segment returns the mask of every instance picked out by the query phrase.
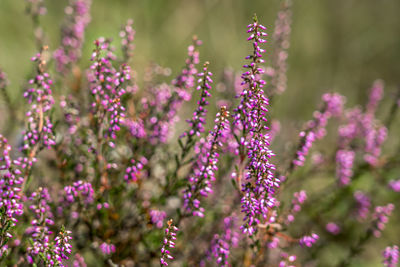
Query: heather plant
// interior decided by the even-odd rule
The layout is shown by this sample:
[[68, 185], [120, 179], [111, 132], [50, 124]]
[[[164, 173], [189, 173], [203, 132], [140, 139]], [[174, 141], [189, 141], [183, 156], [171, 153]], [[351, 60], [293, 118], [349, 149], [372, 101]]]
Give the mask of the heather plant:
[[[90, 8], [97, 3], [87, 0], [70, 0], [65, 9], [65, 18], [61, 28], [61, 43], [52, 50], [49, 46], [39, 18], [48, 12], [43, 1], [28, 0], [26, 13], [34, 20], [34, 34], [38, 51], [31, 59], [33, 67], [21, 97], [26, 103], [19, 108], [10, 101], [7, 75], [0, 69], [0, 96], [7, 102], [8, 117], [0, 116], [11, 126], [14, 114], [23, 126], [14, 137], [11, 129], [0, 136], [0, 262], [2, 266], [336, 266], [360, 266], [370, 259], [364, 249], [378, 251], [376, 262], [381, 262], [385, 266], [398, 266], [399, 234], [386, 235], [387, 227], [391, 232], [398, 216], [395, 205], [399, 198], [399, 148], [385, 147], [385, 142], [393, 143], [396, 139], [395, 122], [400, 101], [399, 92], [392, 98], [384, 94], [385, 84], [380, 79], [374, 81], [364, 106], [348, 107], [345, 96], [332, 92], [322, 93], [320, 104], [303, 126], [298, 127], [290, 140], [284, 140], [285, 122], [273, 118], [274, 105], [287, 88], [288, 52], [290, 42], [292, 6], [290, 1], [284, 1], [273, 29], [266, 28], [255, 15], [246, 30], [250, 53], [246, 58], [240, 75], [234, 69], [224, 68], [222, 77], [213, 76], [213, 60], [199, 54], [199, 46], [205, 44], [194, 36], [175, 78], [169, 68], [153, 63], [145, 67], [135, 65], [135, 33], [133, 19], [121, 26], [119, 47], [111, 38], [99, 37], [91, 44], [92, 54], [84, 55], [82, 48], [85, 41], [85, 30], [91, 21]], [[80, 62], [81, 57], [91, 61], [88, 66]], [[383, 100], [390, 108], [381, 110]], [[142, 78], [136, 70], [144, 70]], [[186, 105], [192, 110], [186, 114]]]

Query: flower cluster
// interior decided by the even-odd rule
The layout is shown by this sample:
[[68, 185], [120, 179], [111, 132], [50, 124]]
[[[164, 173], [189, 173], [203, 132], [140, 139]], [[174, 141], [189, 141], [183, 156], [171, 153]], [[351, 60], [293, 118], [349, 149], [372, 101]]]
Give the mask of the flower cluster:
[[359, 125], [362, 120], [363, 116], [362, 112], [360, 108], [356, 107], [345, 112], [346, 124], [340, 126], [338, 130], [339, 138], [339, 144], [340, 148], [344, 149], [348, 148], [353, 140], [361, 134], [360, 126]]
[[53, 83], [48, 73], [44, 69], [46, 65], [46, 62], [43, 57], [43, 52], [36, 54], [32, 59], [37, 65], [37, 73], [34, 79], [29, 80], [29, 87], [24, 93], [24, 97], [28, 100], [29, 108], [26, 114], [27, 120], [27, 124], [23, 139], [24, 143], [22, 149], [27, 155], [27, 162], [30, 166], [34, 162], [36, 153], [43, 147], [49, 148], [55, 145], [55, 139], [53, 131], [53, 124], [50, 118], [50, 112], [54, 103], [51, 87]]
[[319, 238], [319, 236], [317, 234], [313, 233], [309, 236], [302, 236], [304, 237], [300, 238], [299, 243], [302, 247], [306, 246], [307, 247], [311, 247], [316, 243]]
[[199, 53], [197, 49], [201, 44], [202, 42], [195, 37], [193, 39], [193, 44], [188, 47], [188, 57], [185, 62], [186, 64], [179, 75], [172, 82], [174, 89], [172, 92], [168, 90], [165, 96], [165, 101], [159, 101], [166, 104], [161, 107], [160, 112], [150, 119], [150, 134], [149, 138], [152, 144], [159, 142], [163, 143], [167, 142], [169, 136], [172, 135], [171, 128], [178, 120], [177, 114], [184, 101], [189, 101], [191, 98], [191, 90], [194, 86], [195, 82], [195, 76], [198, 72], [196, 66], [199, 62]]
[[353, 174], [352, 170], [355, 157], [355, 152], [352, 150], [338, 150], [336, 154], [336, 175], [339, 181], [339, 184], [343, 186], [348, 185]]
[[333, 222], [330, 222], [326, 224], [326, 227], [325, 227], [328, 232], [334, 235], [338, 235], [339, 234], [341, 230], [340, 226]]
[[130, 74], [131, 70], [128, 65], [125, 64], [120, 67], [120, 72], [116, 72], [114, 81], [115, 89], [110, 92], [114, 97], [106, 110], [109, 114], [109, 119], [110, 125], [108, 129], [108, 134], [112, 139], [116, 139], [116, 133], [121, 129], [120, 126], [122, 125], [125, 115], [125, 107], [121, 104], [121, 99], [126, 92], [123, 88], [119, 87], [126, 81], [129, 81], [131, 78]]
[[294, 221], [295, 217], [294, 215], [300, 211], [301, 209], [301, 205], [306, 201], [307, 197], [306, 191], [303, 190], [299, 192], [295, 192], [293, 196], [294, 196], [293, 201], [292, 199], [292, 204], [289, 215], [287, 217], [287, 224], [288, 224]]
[[375, 210], [372, 216], [373, 220], [372, 230], [375, 237], [380, 237], [382, 232], [385, 227], [385, 226], [389, 219], [389, 217], [394, 209], [394, 205], [392, 204], [388, 204], [385, 206], [379, 206], [375, 207]]
[[129, 62], [133, 55], [133, 51], [135, 47], [133, 41], [134, 41], [135, 31], [132, 26], [134, 21], [130, 18], [122, 28], [119, 35], [121, 38], [121, 46], [123, 54], [123, 58], [124, 62]]
[[87, 267], [87, 266], [84, 259], [80, 254], [76, 253], [74, 257], [73, 266], [74, 267]]
[[71, 65], [76, 63], [80, 59], [82, 47], [84, 39], [84, 35], [85, 29], [91, 20], [90, 16], [90, 12], [91, 0], [70, 0], [69, 5], [65, 9], [65, 13], [66, 15], [63, 27], [62, 28], [61, 45], [54, 53], [54, 57], [56, 61], [56, 68], [58, 72], [65, 74], [67, 73]]
[[[366, 106], [366, 111], [363, 113], [360, 108], [357, 107], [346, 112], [346, 124], [339, 127], [339, 145], [342, 150], [348, 151], [348, 155], [355, 153], [351, 152], [354, 146], [354, 139], [359, 138], [364, 139], [363, 145], [364, 155], [364, 160], [372, 166], [376, 166], [381, 152], [381, 148], [387, 136], [387, 128], [379, 124], [375, 117], [375, 113], [380, 100], [383, 96], [383, 85], [382, 81], [378, 80], [373, 85], [371, 89], [368, 102]], [[349, 177], [343, 173], [352, 174], [350, 166], [354, 163], [351, 163], [349, 159], [343, 168], [343, 171], [339, 170], [340, 175], [338, 175], [338, 179], [344, 179], [345, 182], [349, 182]], [[338, 161], [338, 165], [337, 168], [340, 169], [343, 162]], [[344, 156], [343, 152], [341, 156], [337, 154], [337, 157]], [[339, 149], [338, 153], [341, 153]]]
[[389, 186], [392, 190], [396, 192], [400, 192], [400, 179], [396, 180], [392, 180], [389, 182]]
[[249, 64], [245, 64], [243, 67], [250, 70], [245, 72], [241, 75], [242, 81], [241, 85], [245, 87], [240, 94], [241, 98], [240, 103], [236, 109], [234, 114], [235, 124], [247, 131], [251, 130], [256, 131], [263, 127], [259, 122], [265, 122], [266, 118], [263, 116], [267, 111], [268, 99], [263, 94], [262, 88], [266, 82], [259, 77], [265, 72], [258, 64], [263, 62], [262, 55], [266, 51], [259, 46], [267, 41], [262, 38], [268, 34], [263, 31], [267, 28], [257, 22], [255, 17], [255, 23], [248, 25], [247, 32], [251, 34], [247, 41], [252, 41], [253, 47], [253, 54], [246, 57], [250, 62]]
[[175, 246], [175, 242], [178, 229], [177, 227], [173, 225], [173, 223], [172, 219], [170, 219], [167, 224], [168, 224], [167, 228], [165, 230], [165, 235], [162, 248], [161, 249], [161, 253], [160, 264], [166, 266], [168, 265], [167, 260], [167, 259], [172, 260], [173, 258], [170, 254], [169, 248], [174, 248]]
[[136, 120], [130, 119], [128, 119], [124, 121], [124, 124], [125, 126], [133, 137], [140, 139], [144, 138], [148, 135], [147, 134], [144, 122], [140, 119]]
[[371, 125], [371, 127], [367, 128], [366, 129], [365, 141], [366, 139], [365, 151], [364, 160], [368, 163], [373, 166], [376, 166], [378, 163], [378, 159], [380, 155], [381, 151], [382, 144], [383, 144], [387, 136], [387, 129], [385, 126], [379, 127], [377, 128]]
[[399, 250], [398, 246], [395, 245], [391, 247], [386, 247], [382, 254], [384, 259], [383, 263], [385, 267], [396, 267], [398, 263], [399, 259]]
[[163, 226], [163, 222], [167, 215], [166, 214], [164, 211], [156, 210], [150, 210], [149, 214], [150, 216], [151, 223], [157, 227], [158, 228], [162, 228]]
[[248, 70], [242, 74], [242, 85], [245, 85], [241, 94], [241, 102], [235, 110], [234, 121], [236, 127], [243, 130], [244, 135], [240, 142], [241, 146], [247, 150], [248, 163], [245, 172], [245, 178], [241, 185], [243, 195], [241, 201], [242, 212], [245, 214], [244, 223], [241, 227], [242, 231], [251, 236], [257, 231], [256, 226], [260, 221], [260, 216], [266, 218], [268, 213], [268, 209], [274, 206], [274, 199], [272, 195], [277, 187], [279, 187], [279, 179], [274, 177], [275, 166], [270, 162], [270, 158], [275, 155], [269, 148], [269, 135], [265, 133], [268, 129], [266, 125], [266, 118], [267, 108], [269, 101], [265, 95], [263, 89], [266, 82], [259, 77], [265, 72], [258, 64], [264, 62], [261, 55], [266, 51], [259, 46], [267, 41], [263, 37], [267, 35], [264, 31], [266, 29], [263, 25], [259, 24], [255, 16], [254, 23], [248, 25], [247, 31], [251, 36], [247, 39], [253, 43], [253, 53], [245, 58], [251, 62], [242, 66]]
[[285, 252], [282, 252], [280, 256], [281, 256], [281, 261], [279, 263], [279, 267], [295, 267], [295, 265], [293, 265], [297, 258], [296, 255], [290, 255]]
[[366, 106], [366, 113], [369, 114], [373, 114], [375, 113], [377, 108], [380, 101], [383, 97], [384, 89], [384, 85], [382, 80], [376, 80], [373, 84], [371, 89], [370, 90], [369, 100]]
[[69, 241], [73, 238], [71, 236], [72, 232], [67, 230], [63, 227], [62, 226], [61, 230], [55, 239], [55, 242], [53, 250], [54, 258], [54, 262], [50, 264], [58, 266], [63, 266], [62, 261], [69, 258], [69, 256], [72, 252], [72, 246]]
[[209, 63], [207, 61], [204, 65], [203, 71], [197, 75], [200, 77], [198, 81], [199, 85], [198, 84], [197, 90], [201, 90], [200, 100], [197, 103], [197, 107], [193, 114], [192, 118], [187, 121], [191, 127], [190, 130], [184, 132], [181, 137], [188, 136], [190, 137], [195, 135], [198, 136], [204, 131], [204, 126], [206, 114], [207, 113], [206, 106], [209, 104], [206, 98], [212, 95], [208, 92], [211, 88], [212, 78], [211, 80], [212, 73], [208, 71], [208, 67]]
[[140, 101], [139, 106], [142, 108], [137, 110], [137, 114], [131, 118], [127, 119], [125, 124], [133, 136], [142, 139], [146, 139], [149, 143], [153, 145], [161, 143], [167, 143], [169, 138], [173, 133], [174, 125], [179, 119], [178, 112], [184, 101], [189, 101], [191, 98], [191, 90], [194, 86], [197, 71], [196, 66], [199, 62], [199, 57], [198, 46], [201, 45], [201, 41], [194, 37], [193, 44], [188, 47], [188, 55], [185, 66], [177, 77], [171, 81], [171, 85], [164, 82], [159, 84], [150, 83], [157, 75], [169, 76], [172, 71], [168, 68], [164, 68], [156, 64], [152, 64], [146, 71], [144, 80], [149, 83], [146, 89], [146, 94]]
[[219, 267], [220, 266], [228, 266], [228, 259], [230, 252], [230, 247], [237, 247], [239, 242], [239, 233], [233, 229], [237, 228], [236, 227], [236, 219], [235, 215], [234, 215], [224, 218], [223, 234], [221, 235], [215, 234], [211, 243], [210, 253], [215, 259]]
[[[172, 83], [176, 88], [178, 97], [186, 100], [190, 100], [190, 92], [187, 91], [194, 86], [196, 73], [198, 72], [195, 66], [199, 63], [199, 53], [196, 48], [201, 45], [202, 41], [198, 40], [196, 36], [193, 39], [193, 44], [188, 47], [188, 57], [186, 60], [186, 66], [182, 69], [181, 73], [177, 78], [172, 81]], [[174, 107], [179, 107], [178, 105]]]
[[361, 221], [367, 218], [371, 204], [370, 198], [365, 194], [361, 191], [357, 191], [354, 193], [354, 197], [356, 201], [356, 213], [357, 219]]
[[129, 166], [126, 168], [124, 177], [125, 181], [130, 182], [130, 181], [135, 182], [140, 178], [142, 170], [147, 163], [148, 162], [146, 158], [144, 157], [142, 157], [139, 161], [135, 161], [133, 158], [131, 161], [131, 166]]
[[217, 234], [213, 237], [212, 244], [212, 251], [213, 255], [217, 262], [218, 266], [228, 266], [227, 260], [228, 260], [230, 249], [228, 242], [227, 242]]
[[217, 165], [219, 156], [218, 147], [222, 147], [221, 139], [225, 134], [229, 128], [229, 123], [227, 119], [230, 113], [222, 106], [220, 111], [216, 116], [214, 129], [210, 132], [206, 142], [203, 144], [201, 153], [198, 156], [193, 168], [193, 173], [189, 176], [188, 181], [189, 182], [188, 187], [184, 192], [183, 196], [184, 200], [183, 205], [183, 209], [186, 213], [201, 217], [204, 217], [204, 208], [200, 207], [200, 203], [199, 196], [207, 197], [212, 191], [212, 187], [211, 183], [215, 180], [215, 173], [218, 169]]
[[[27, 233], [31, 235], [33, 241], [32, 246], [28, 247], [28, 262], [31, 264], [37, 261], [36, 257], [44, 255], [47, 255], [50, 249], [50, 236], [52, 233], [48, 227], [54, 225], [53, 215], [50, 208], [49, 203], [51, 199], [47, 188], [40, 188], [35, 192], [33, 192], [29, 198], [34, 203], [28, 207], [34, 214], [34, 218], [31, 222], [32, 228], [27, 229]], [[47, 257], [45, 257], [44, 261], [48, 261]]]
[[84, 204], [89, 204], [93, 202], [94, 201], [93, 196], [94, 198], [94, 191], [91, 184], [89, 182], [85, 182], [81, 180], [78, 181], [73, 183], [73, 185], [64, 187], [64, 190], [66, 195], [66, 199], [68, 203], [74, 203], [76, 200], [78, 198], [83, 201]]
[[0, 135], [0, 219], [1, 228], [0, 233], [0, 248], [2, 255], [7, 249], [7, 245], [8, 239], [12, 238], [11, 229], [16, 225], [17, 219], [16, 217], [23, 214], [23, 205], [20, 199], [21, 185], [23, 182], [23, 178], [21, 175], [21, 171], [19, 168], [20, 162], [15, 160], [13, 161], [10, 156], [11, 148], [6, 138]]
[[152, 86], [146, 91], [150, 94], [140, 99], [140, 105], [142, 108], [135, 117], [127, 120], [125, 124], [133, 137], [145, 139], [154, 145], [160, 143], [166, 143], [170, 134], [169, 129], [170, 124], [175, 123], [171, 121], [164, 123], [161, 121], [166, 114], [166, 108], [169, 102], [173, 100], [172, 97], [173, 93], [170, 85], [163, 83], [158, 85]]
[[114, 253], [115, 253], [116, 249], [115, 245], [113, 244], [108, 243], [104, 242], [99, 246], [99, 247], [101, 251], [104, 255], [110, 255]]
[[295, 265], [293, 265], [296, 260], [296, 255], [290, 255], [284, 252], [280, 254], [282, 260], [279, 263], [279, 267], [295, 267]]
[[[115, 60], [115, 55], [112, 53], [113, 49], [110, 44], [110, 40], [101, 38], [95, 41], [95, 48], [91, 59], [93, 63], [91, 66], [91, 71], [88, 75], [88, 79], [91, 84], [90, 87], [93, 98], [92, 106], [92, 112], [95, 116], [97, 120], [97, 126], [106, 138], [116, 139], [116, 132], [120, 130], [121, 125], [125, 116], [125, 108], [122, 104], [121, 99], [126, 92], [122, 85], [131, 79], [130, 68], [128, 65], [124, 64], [120, 66], [120, 70], [118, 73], [111, 63]], [[102, 128], [104, 118], [108, 120], [108, 131], [104, 133]], [[115, 146], [114, 141], [109, 141], [109, 146], [114, 147]]]
[[298, 134], [301, 138], [300, 144], [296, 153], [296, 156], [292, 163], [292, 167], [299, 166], [303, 166], [306, 158], [311, 148], [314, 141], [321, 139], [326, 135], [326, 127], [328, 120], [331, 116], [337, 116], [341, 115], [343, 107], [344, 101], [344, 97], [340, 95], [335, 93], [331, 94], [327, 93], [322, 96], [323, 106], [321, 110], [314, 112], [314, 119], [307, 122], [306, 129]]

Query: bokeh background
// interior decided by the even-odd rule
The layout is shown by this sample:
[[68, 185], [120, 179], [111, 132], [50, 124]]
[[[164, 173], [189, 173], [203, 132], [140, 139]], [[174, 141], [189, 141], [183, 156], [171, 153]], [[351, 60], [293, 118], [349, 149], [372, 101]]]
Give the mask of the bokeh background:
[[[282, 133], [278, 141], [288, 137], [295, 137], [302, 124], [311, 117], [319, 102], [322, 94], [327, 91], [337, 91], [347, 97], [347, 107], [366, 103], [368, 89], [376, 78], [384, 79], [386, 85], [385, 92], [387, 96], [379, 112], [384, 115], [389, 109], [390, 99], [400, 84], [400, 0], [294, 0], [291, 42], [288, 61], [288, 86], [286, 92], [275, 100], [270, 114], [281, 121]], [[132, 18], [136, 32], [135, 41], [136, 47], [132, 67], [141, 75], [149, 62], [156, 62], [163, 66], [171, 68], [173, 75], [179, 71], [186, 56], [186, 49], [193, 35], [197, 35], [203, 41], [200, 58], [201, 62], [207, 60], [211, 62], [210, 69], [214, 72], [217, 82], [226, 66], [239, 71], [250, 48], [246, 41], [245, 27], [251, 20], [253, 14], [257, 13], [260, 22], [268, 28], [267, 32], [272, 33], [275, 20], [281, 1], [275, 0], [100, 0], [93, 0], [92, 9], [92, 20], [87, 29], [82, 59], [80, 65], [84, 68], [88, 66], [93, 41], [100, 36], [111, 37], [119, 44], [118, 34], [121, 26], [127, 19]], [[9, 91], [11, 99], [14, 103], [24, 103], [22, 92], [28, 76], [31, 72], [32, 65], [29, 59], [36, 51], [31, 20], [25, 13], [25, 0], [0, 0], [0, 66], [8, 75], [10, 82]], [[41, 24], [48, 38], [50, 49], [58, 48], [60, 40], [60, 28], [64, 15], [64, 9], [67, 4], [66, 0], [47, 0], [46, 5], [48, 10], [46, 15], [41, 18]], [[370, 254], [365, 254], [366, 259], [375, 259], [368, 264], [365, 260], [360, 266], [377, 266], [380, 252], [369, 249]], [[1, 106], [5, 104], [4, 99], [0, 98], [0, 131], [4, 131], [7, 126], [3, 123], [8, 115]], [[327, 261], [342, 251], [337, 247], [323, 252]], [[399, 235], [399, 229], [392, 227], [387, 235]], [[275, 145], [278, 153], [285, 150], [285, 145]], [[378, 246], [383, 248], [385, 244]]]
[[[287, 118], [300, 119], [314, 109], [322, 92], [328, 90], [334, 90], [347, 95], [349, 103], [357, 103], [366, 99], [365, 91], [376, 77], [384, 79], [389, 87], [398, 86], [400, 69], [400, 2], [395, 0], [335, 0], [295, 0], [293, 4], [293, 17], [291, 43], [289, 54], [288, 91], [280, 98], [286, 105], [279, 105], [279, 112]], [[134, 66], [139, 72], [150, 60], [172, 68], [174, 74], [181, 67], [186, 53], [186, 48], [195, 33], [205, 43], [201, 48], [201, 61], [208, 60], [212, 63], [210, 67], [216, 74], [220, 73], [223, 67], [232, 67], [239, 70], [249, 47], [245, 41], [245, 28], [254, 13], [258, 15], [261, 22], [268, 27], [271, 34], [280, 2], [276, 0], [167, 0], [94, 0], [92, 8], [92, 21], [87, 30], [82, 65], [87, 66], [93, 40], [101, 36], [117, 38], [120, 27], [128, 18], [134, 19], [134, 27], [136, 31], [136, 48]], [[25, 78], [31, 67], [29, 59], [35, 52], [31, 21], [25, 14], [25, 0], [0, 0], [0, 65], [7, 73], [12, 83], [13, 97], [20, 96]], [[48, 12], [42, 19], [42, 24], [49, 39], [50, 48], [58, 47], [60, 39], [60, 26], [64, 16], [65, 0], [46, 1]]]

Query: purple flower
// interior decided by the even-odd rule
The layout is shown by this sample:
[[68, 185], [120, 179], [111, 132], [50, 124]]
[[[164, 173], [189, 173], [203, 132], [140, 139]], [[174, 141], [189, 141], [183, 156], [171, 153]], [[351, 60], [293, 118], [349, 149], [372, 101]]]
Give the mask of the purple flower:
[[198, 84], [197, 90], [201, 90], [200, 100], [197, 103], [197, 107], [193, 114], [192, 118], [187, 121], [191, 127], [190, 130], [186, 131], [182, 134], [181, 138], [185, 136], [190, 138], [195, 135], [198, 136], [204, 131], [204, 127], [205, 119], [207, 111], [206, 107], [209, 103], [206, 99], [212, 95], [208, 92], [211, 88], [212, 78], [211, 80], [212, 73], [208, 71], [208, 67], [209, 63], [207, 61], [204, 65], [203, 71], [197, 75], [200, 77], [198, 81], [199, 85]]
[[370, 114], [374, 114], [376, 110], [380, 100], [383, 98], [384, 88], [384, 84], [382, 80], [376, 80], [373, 84], [371, 89], [370, 90], [369, 100], [366, 107], [366, 113]]
[[366, 219], [368, 215], [371, 204], [370, 199], [367, 195], [360, 191], [356, 191], [354, 194], [354, 197], [356, 201], [356, 215], [358, 220], [361, 221]]
[[368, 103], [366, 113], [363, 114], [359, 108], [355, 108], [346, 112], [346, 118], [347, 120], [346, 124], [339, 127], [339, 148], [348, 150], [354, 139], [359, 138], [363, 139], [364, 147], [364, 160], [372, 166], [377, 166], [379, 162], [378, 160], [381, 152], [381, 148], [387, 136], [387, 127], [379, 125], [375, 118], [375, 111], [377, 102], [381, 97], [383, 88], [380, 82], [376, 82], [371, 92], [369, 104]]
[[371, 127], [366, 129], [365, 134], [365, 140], [366, 142], [365, 147], [365, 151], [364, 160], [368, 163], [373, 166], [376, 166], [378, 163], [378, 159], [380, 155], [381, 151], [381, 147], [387, 136], [387, 128], [384, 126], [377, 128], [371, 125]]
[[45, 70], [46, 62], [42, 57], [42, 53], [38, 53], [31, 59], [37, 64], [37, 73], [34, 79], [29, 80], [29, 88], [23, 93], [28, 102], [28, 111], [26, 112], [27, 124], [23, 138], [24, 144], [21, 149], [27, 154], [24, 160], [28, 165], [32, 165], [35, 160], [35, 157], [38, 151], [43, 147], [50, 148], [55, 145], [55, 139], [53, 131], [53, 125], [50, 118], [50, 112], [54, 103], [51, 87], [53, 83], [49, 75]]
[[158, 228], [162, 228], [163, 226], [163, 222], [166, 217], [166, 213], [164, 211], [154, 210], [150, 210], [149, 215], [150, 215], [151, 223], [155, 225]]
[[71, 66], [76, 63], [80, 59], [81, 55], [82, 46], [84, 41], [84, 36], [85, 30], [91, 19], [90, 16], [90, 12], [91, 0], [70, 0], [69, 5], [65, 8], [65, 12], [66, 16], [62, 28], [61, 45], [54, 53], [54, 57], [56, 61], [56, 67], [57, 71], [66, 74], [70, 71]]
[[[0, 231], [0, 254], [3, 255], [7, 250], [7, 240], [12, 238], [11, 231], [18, 221], [16, 217], [23, 214], [23, 204], [21, 200], [21, 185], [23, 182], [22, 172], [19, 168], [20, 162], [16, 160], [13, 161], [10, 156], [11, 147], [8, 143], [7, 139], [0, 134], [0, 202], [1, 218], [0, 223], [4, 230], [5, 231]], [[7, 229], [5, 226], [11, 226]]]
[[[195, 65], [199, 63], [199, 53], [196, 48], [202, 44], [202, 42], [196, 38], [198, 37], [193, 37], [193, 44], [188, 47], [188, 57], [186, 60], [186, 65], [183, 69], [180, 75], [176, 76], [178, 77], [171, 82], [177, 88], [177, 92], [180, 97], [188, 94], [187, 89], [193, 88], [195, 80], [194, 76], [197, 72]], [[189, 100], [191, 96], [183, 97], [184, 98], [190, 97], [189, 98], [184, 100]], [[181, 92], [182, 89], [185, 92]]]
[[129, 118], [123, 121], [125, 126], [133, 137], [135, 137], [139, 139], [145, 138], [147, 136], [146, 129], [144, 123], [142, 119], [138, 119], [134, 120]]
[[80, 254], [76, 253], [74, 259], [73, 263], [73, 267], [87, 267], [87, 266], [84, 259]]
[[396, 192], [400, 192], [400, 179], [396, 180], [392, 180], [389, 182], [389, 186], [392, 190]]
[[294, 262], [295, 262], [297, 258], [296, 255], [290, 255], [284, 252], [282, 252], [280, 256], [282, 260], [280, 261], [278, 266], [281, 267], [295, 267]]
[[384, 259], [383, 262], [384, 266], [387, 267], [396, 267], [398, 263], [399, 259], [399, 250], [398, 246], [395, 245], [391, 247], [386, 247], [382, 254]]
[[133, 20], [129, 19], [123, 27], [119, 34], [121, 38], [121, 46], [123, 54], [123, 61], [125, 62], [129, 62], [133, 55], [133, 51], [135, 47], [133, 43], [135, 34], [135, 31], [132, 26], [133, 24]]
[[34, 218], [31, 222], [31, 227], [26, 230], [27, 234], [31, 235], [33, 242], [33, 244], [27, 248], [28, 254], [28, 261], [32, 263], [31, 261], [36, 257], [41, 254], [47, 254], [50, 250], [50, 236], [52, 233], [48, 227], [54, 225], [53, 216], [51, 209], [48, 203], [51, 202], [51, 199], [47, 188], [40, 188], [36, 192], [32, 193], [28, 200], [34, 201], [28, 208], [33, 212]]
[[131, 166], [127, 167], [125, 171], [124, 179], [128, 182], [132, 181], [133, 182], [137, 182], [137, 181], [141, 176], [141, 172], [144, 167], [147, 163], [148, 162], [146, 158], [144, 157], [143, 157], [139, 160], [141, 161], [136, 162], [133, 158], [131, 161]]
[[314, 141], [321, 139], [325, 136], [326, 132], [325, 128], [327, 124], [328, 120], [331, 116], [337, 116], [341, 115], [343, 107], [344, 101], [344, 97], [338, 94], [334, 93], [335, 94], [325, 94], [322, 96], [323, 106], [321, 110], [314, 112], [314, 119], [307, 122], [306, 129], [298, 134], [301, 138], [300, 144], [296, 153], [296, 156], [292, 163], [293, 168], [297, 166], [303, 166], [307, 156], [311, 148]]
[[215, 180], [215, 173], [218, 169], [217, 165], [219, 156], [218, 147], [222, 146], [220, 139], [224, 136], [228, 129], [229, 125], [227, 118], [229, 114], [225, 107], [222, 107], [220, 112], [216, 116], [214, 129], [209, 134], [207, 141], [202, 143], [201, 150], [193, 167], [193, 171], [188, 180], [188, 187], [183, 194], [184, 201], [183, 206], [184, 212], [190, 213], [194, 216], [204, 217], [204, 208], [200, 207], [200, 196], [207, 197], [212, 191], [212, 187], [211, 183]]
[[335, 223], [334, 222], [330, 222], [326, 224], [326, 230], [330, 233], [334, 235], [338, 235], [339, 234], [341, 230], [339, 226]]
[[227, 262], [229, 255], [229, 243], [227, 242], [217, 234], [213, 237], [212, 244], [212, 249], [213, 255], [216, 260], [218, 266], [228, 266], [228, 262]]
[[345, 117], [347, 121], [346, 124], [340, 126], [338, 131], [339, 137], [339, 147], [342, 148], [348, 147], [352, 141], [353, 140], [358, 137], [361, 133], [362, 126], [360, 126], [363, 116], [362, 112], [360, 108], [356, 108], [346, 111], [345, 116]]
[[[90, 83], [90, 88], [93, 98], [91, 106], [93, 114], [97, 120], [97, 127], [107, 140], [110, 147], [116, 146], [112, 140], [116, 139], [116, 134], [120, 129], [125, 117], [125, 107], [121, 104], [121, 99], [125, 94], [124, 83], [131, 79], [130, 68], [128, 65], [124, 64], [121, 65], [118, 73], [111, 63], [115, 60], [115, 55], [112, 53], [113, 49], [110, 45], [110, 41], [103, 38], [101, 38], [95, 41], [95, 48], [91, 59], [93, 63], [90, 68], [91, 70], [88, 74], [88, 79]], [[107, 131], [103, 131], [104, 125], [108, 127]], [[104, 123], [105, 119], [108, 123]]]
[[344, 150], [338, 150], [336, 154], [336, 175], [338, 179], [341, 186], [348, 185], [353, 174], [352, 170], [355, 156], [355, 152], [351, 150], [346, 150], [342, 149]]
[[218, 266], [228, 266], [228, 259], [230, 252], [230, 247], [237, 247], [239, 242], [239, 233], [234, 230], [237, 226], [236, 225], [236, 217], [235, 213], [234, 215], [224, 218], [223, 233], [224, 234], [220, 235], [216, 234], [211, 242], [210, 252], [208, 250], [209, 257], [213, 256], [216, 261]]
[[304, 237], [300, 238], [299, 243], [302, 247], [306, 246], [307, 247], [312, 247], [314, 243], [316, 243], [319, 238], [319, 236], [317, 234], [313, 233], [309, 236], [302, 236]]
[[6, 257], [8, 253], [8, 247], [9, 249], [8, 245], [4, 244], [1, 244], [0, 247], [0, 258]]
[[68, 242], [72, 239], [71, 235], [72, 233], [71, 231], [67, 231], [63, 226], [60, 232], [55, 239], [55, 243], [53, 251], [55, 260], [55, 265], [63, 266], [62, 265], [62, 261], [69, 258], [69, 256], [72, 252], [72, 245]]
[[94, 200], [94, 191], [91, 184], [88, 182], [84, 182], [81, 180], [78, 181], [73, 183], [73, 185], [64, 187], [64, 190], [66, 194], [66, 199], [68, 203], [72, 203], [76, 201], [77, 198], [81, 200], [85, 205], [92, 203]]
[[99, 247], [101, 251], [104, 255], [110, 255], [114, 253], [115, 253], [116, 249], [115, 245], [113, 244], [108, 243], [104, 242], [99, 246]]
[[260, 217], [266, 218], [270, 208], [274, 206], [275, 199], [272, 196], [276, 188], [279, 187], [279, 179], [274, 177], [275, 166], [270, 162], [270, 158], [275, 155], [269, 148], [269, 135], [265, 133], [268, 129], [266, 125], [266, 116], [269, 100], [265, 95], [263, 89], [266, 82], [259, 77], [265, 72], [258, 64], [263, 63], [262, 54], [266, 51], [259, 45], [266, 42], [264, 38], [267, 34], [263, 31], [267, 28], [260, 24], [254, 16], [254, 23], [248, 25], [249, 40], [253, 45], [253, 54], [246, 57], [250, 62], [242, 67], [249, 69], [241, 75], [242, 81], [243, 89], [240, 95], [241, 98], [240, 103], [235, 110], [234, 119], [235, 133], [242, 132], [242, 137], [236, 137], [240, 144], [239, 151], [243, 160], [247, 153], [248, 163], [245, 170], [243, 182], [241, 181], [241, 190], [243, 194], [241, 201], [242, 212], [245, 213], [244, 222], [241, 228], [243, 232], [251, 236], [257, 231], [257, 224], [260, 223]]
[[[186, 60], [186, 65], [176, 79], [172, 80], [173, 92], [168, 91], [169, 94], [165, 96], [166, 101], [165, 105], [161, 106], [160, 111], [150, 118], [150, 134], [149, 139], [152, 144], [162, 143], [166, 143], [168, 139], [172, 134], [171, 127], [180, 119], [176, 116], [184, 101], [189, 101], [191, 98], [191, 90], [194, 86], [195, 82], [195, 76], [197, 72], [196, 66], [199, 62], [199, 54], [197, 47], [201, 45], [201, 41], [194, 37], [193, 40], [193, 44], [188, 47], [188, 57]], [[157, 106], [161, 104], [156, 102]]]
[[294, 215], [300, 211], [301, 210], [301, 206], [305, 201], [307, 198], [306, 191], [303, 190], [299, 192], [295, 192], [293, 196], [291, 210], [290, 208], [289, 214], [287, 217], [286, 223], [289, 224], [294, 221]]
[[169, 249], [175, 247], [175, 243], [177, 231], [179, 230], [175, 225], [174, 227], [173, 222], [171, 218], [167, 223], [168, 225], [166, 229], [165, 230], [165, 234], [163, 242], [163, 247], [162, 245], [161, 251], [160, 264], [166, 266], [168, 265], [167, 260], [171, 260], [174, 259], [170, 254], [170, 253]]
[[278, 247], [280, 243], [280, 239], [278, 237], [274, 236], [272, 237], [271, 237], [269, 241], [267, 243], [268, 248], [273, 249], [278, 248]]
[[389, 219], [389, 217], [394, 209], [394, 205], [392, 204], [388, 204], [385, 206], [377, 206], [372, 216], [373, 220], [372, 229], [374, 236], [378, 238], [379, 237], [381, 236], [381, 233], [384, 229]]

